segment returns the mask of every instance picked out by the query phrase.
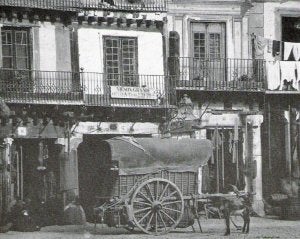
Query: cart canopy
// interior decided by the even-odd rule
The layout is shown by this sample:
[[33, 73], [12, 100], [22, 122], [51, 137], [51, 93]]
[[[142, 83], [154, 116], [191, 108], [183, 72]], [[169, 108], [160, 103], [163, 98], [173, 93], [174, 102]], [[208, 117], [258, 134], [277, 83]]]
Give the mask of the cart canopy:
[[109, 144], [111, 160], [118, 161], [119, 169], [119, 174], [146, 173], [154, 172], [157, 170], [163, 169], [175, 171], [191, 171], [196, 172], [200, 166], [205, 165], [211, 156], [213, 150], [211, 141], [200, 139], [179, 139], [168, 138], [164, 139], [158, 138], [143, 138], [121, 137], [116, 137], [105, 141]]

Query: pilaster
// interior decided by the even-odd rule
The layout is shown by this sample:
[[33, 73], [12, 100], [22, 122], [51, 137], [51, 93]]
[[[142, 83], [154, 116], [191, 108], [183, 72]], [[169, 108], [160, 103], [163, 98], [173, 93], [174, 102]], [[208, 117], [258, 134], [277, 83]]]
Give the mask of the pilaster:
[[253, 143], [252, 161], [256, 161], [256, 176], [253, 180], [254, 199], [253, 204], [253, 210], [260, 216], [264, 216], [263, 192], [262, 181], [262, 157], [261, 136], [261, 125], [263, 121], [263, 116], [261, 115], [250, 115], [246, 117], [246, 122], [253, 125], [253, 140], [252, 145]]

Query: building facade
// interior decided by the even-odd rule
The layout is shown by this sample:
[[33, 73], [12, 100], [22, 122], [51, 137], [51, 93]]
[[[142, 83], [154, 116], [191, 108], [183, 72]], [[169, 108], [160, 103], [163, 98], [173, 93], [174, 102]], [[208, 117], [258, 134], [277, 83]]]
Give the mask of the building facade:
[[[205, 183], [202, 184], [202, 192], [227, 192], [229, 183], [255, 193], [255, 209], [259, 214], [263, 215], [262, 190], [262, 162], [261, 135], [261, 125], [263, 121], [264, 77], [263, 73], [264, 61], [260, 59], [252, 60], [251, 49], [251, 17], [248, 11], [253, 7], [249, 1], [188, 1], [173, 1], [168, 6], [168, 27], [179, 40], [177, 40], [178, 49], [170, 47], [169, 57], [170, 75], [175, 75], [176, 89], [179, 98], [188, 95], [192, 102], [191, 114], [194, 115], [196, 124], [192, 131], [195, 137], [212, 139], [215, 146], [214, 157], [209, 163], [208, 168], [201, 173], [207, 174]], [[174, 40], [170, 39], [171, 47]]]
[[[174, 1], [169, 2], [168, 9], [168, 27], [171, 32], [170, 36], [169, 59], [169, 76], [174, 76], [178, 98], [189, 96], [191, 102], [189, 115], [191, 120], [196, 124], [190, 133], [196, 137], [202, 137], [212, 139], [215, 145], [214, 159], [209, 162], [209, 175], [207, 180], [204, 184], [206, 188], [200, 188], [206, 192], [215, 192], [226, 191], [226, 185], [234, 184], [245, 190], [255, 193], [254, 200], [254, 209], [260, 215], [264, 215], [264, 207], [263, 202], [277, 193], [288, 194], [292, 201], [299, 201], [299, 159], [298, 155], [299, 143], [298, 128], [299, 72], [299, 57], [298, 53], [299, 41], [299, 16], [298, 9], [299, 1], [188, 1]], [[287, 214], [296, 215], [300, 207], [293, 203]], [[193, 128], [193, 122], [189, 126]]]
[[9, 117], [3, 114], [1, 121], [1, 168], [0, 213], [2, 219], [17, 198], [25, 199], [29, 197], [36, 206], [42, 201], [57, 200], [67, 203], [79, 194], [80, 177], [87, 178], [88, 172], [84, 176], [80, 169], [85, 159], [85, 152], [80, 151], [79, 145], [83, 142], [91, 142], [119, 135], [131, 135], [149, 137], [159, 134], [159, 126], [171, 107], [171, 101], [175, 100], [166, 74], [165, 49], [166, 0], [142, 1], [54, 1], [43, 0], [39, 1], [1, 1], [1, 18], [0, 23], [1, 35], [0, 66], [1, 96], [10, 109]]
[[[214, 142], [214, 154], [207, 167], [199, 169], [199, 193], [228, 192], [230, 183], [236, 185], [241, 189], [254, 193], [254, 209], [260, 215], [264, 214], [263, 199], [281, 191], [281, 179], [288, 179], [293, 182], [299, 179], [298, 137], [297, 102], [299, 97], [297, 85], [296, 60], [287, 58], [283, 55], [287, 48], [277, 48], [277, 41], [299, 43], [299, 34], [289, 34], [292, 28], [299, 32], [299, 18], [297, 1], [234, 0], [230, 1], [206, 0], [123, 0], [13, 1], [0, 1], [1, 11], [0, 70], [1, 96], [11, 110], [10, 116], [1, 116], [1, 169], [0, 212], [3, 216], [16, 198], [30, 198], [36, 202], [56, 198], [66, 203], [75, 195], [84, 196], [86, 187], [95, 179], [87, 180], [86, 164], [86, 144], [96, 147], [96, 141], [120, 135], [140, 137], [208, 138]], [[295, 80], [291, 84], [284, 83], [280, 67], [276, 76], [270, 74], [270, 64], [282, 60], [295, 62]], [[278, 77], [279, 87], [274, 87], [274, 78]]]

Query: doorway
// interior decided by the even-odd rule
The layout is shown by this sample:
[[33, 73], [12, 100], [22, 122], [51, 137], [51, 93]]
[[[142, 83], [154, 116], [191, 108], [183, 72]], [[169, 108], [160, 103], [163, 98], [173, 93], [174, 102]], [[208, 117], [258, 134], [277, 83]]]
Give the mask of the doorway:
[[233, 190], [229, 185], [236, 185], [239, 190], [244, 190], [245, 184], [244, 175], [243, 148], [243, 135], [241, 130], [236, 130], [229, 128], [216, 127], [216, 128], [207, 130], [207, 138], [211, 140], [214, 146], [213, 157], [209, 160], [208, 165], [208, 178], [206, 179], [207, 183], [205, 191], [208, 193], [220, 193], [218, 192], [226, 193]]
[[[281, 24], [282, 26], [282, 41], [287, 42], [291, 42], [300, 43], [300, 17], [284, 17], [283, 15]], [[295, 61], [293, 53], [292, 55], [291, 53], [288, 59], [290, 61]]]
[[51, 201], [57, 201], [60, 197], [60, 164], [58, 156], [60, 152], [58, 145], [54, 144], [54, 139], [15, 139], [15, 146], [16, 149], [12, 164], [16, 172], [15, 177], [14, 197], [24, 200], [30, 199], [32, 205], [34, 209], [39, 210], [42, 202], [47, 203]]
[[225, 67], [226, 63], [225, 54], [225, 32], [226, 28], [225, 23], [219, 22], [191, 22], [190, 49], [190, 58], [188, 62], [184, 63], [185, 66], [187, 64], [190, 75], [191, 79], [197, 79], [201, 81], [225, 81]]

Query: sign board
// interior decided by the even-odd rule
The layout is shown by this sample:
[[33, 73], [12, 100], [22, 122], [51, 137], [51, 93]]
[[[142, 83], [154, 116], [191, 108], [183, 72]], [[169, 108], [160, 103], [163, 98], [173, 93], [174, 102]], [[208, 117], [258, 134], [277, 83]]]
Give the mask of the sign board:
[[136, 87], [118, 86], [112, 86], [110, 87], [111, 91], [111, 97], [113, 98], [132, 99], [153, 99], [153, 100], [157, 99], [157, 92], [155, 89], [151, 89], [146, 87]]
[[27, 134], [27, 128], [25, 127], [18, 127], [17, 130], [17, 135], [20, 136], [26, 136]]
[[159, 127], [158, 123], [140, 122], [98, 122], [80, 122], [76, 127], [74, 126], [73, 132], [76, 134], [113, 134], [117, 135], [124, 134], [132, 135], [137, 134], [158, 134], [159, 132]]

